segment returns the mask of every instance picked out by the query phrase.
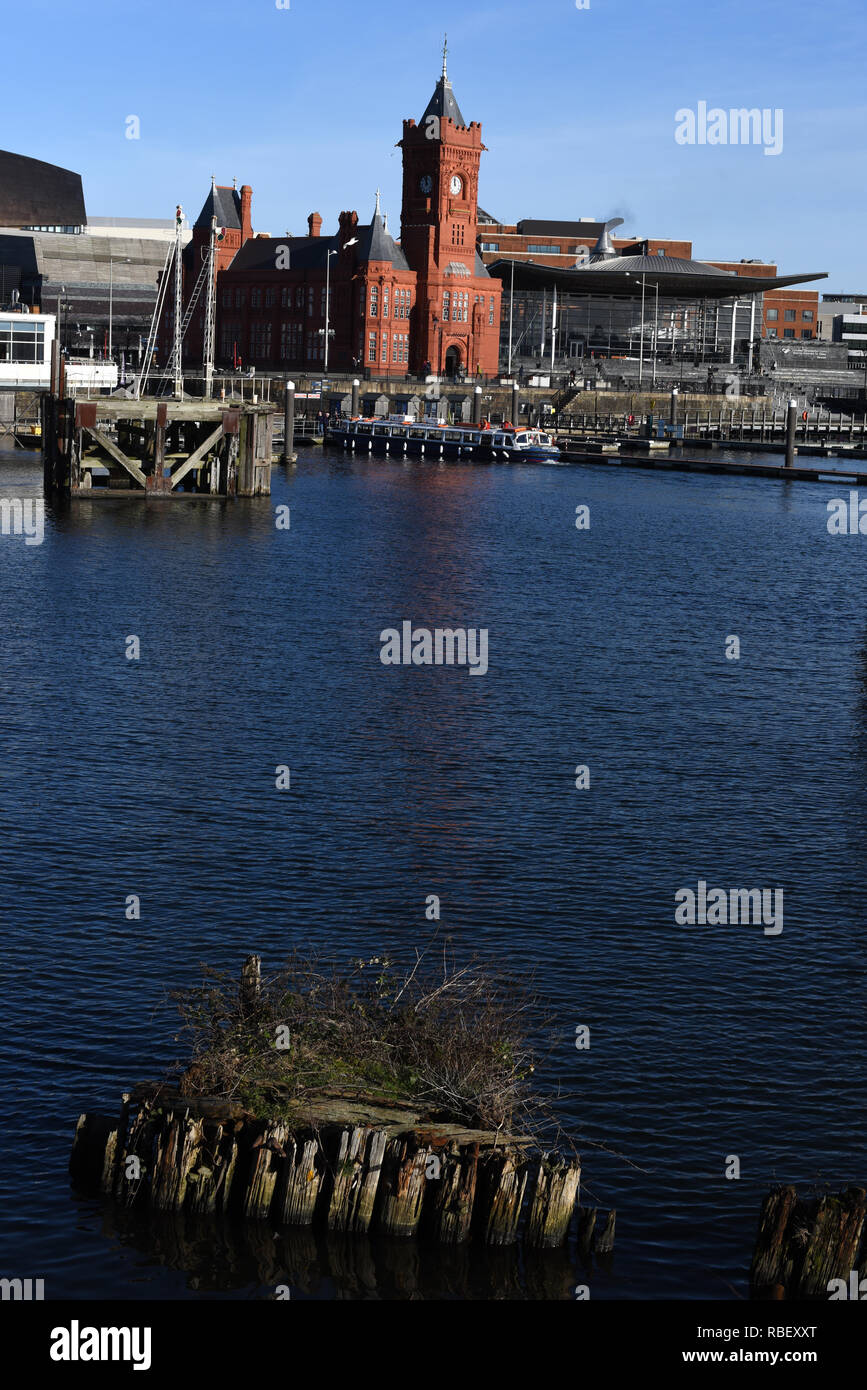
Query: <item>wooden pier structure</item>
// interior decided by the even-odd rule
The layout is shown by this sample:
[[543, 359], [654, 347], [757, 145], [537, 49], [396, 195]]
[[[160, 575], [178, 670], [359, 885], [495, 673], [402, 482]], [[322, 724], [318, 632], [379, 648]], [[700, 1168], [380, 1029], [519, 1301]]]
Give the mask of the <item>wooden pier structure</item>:
[[[283, 1081], [270, 1081], [254, 1113], [228, 1095], [193, 1094], [200, 1068], [194, 1061], [179, 1080], [142, 1083], [123, 1095], [118, 1115], [82, 1114], [77, 1123], [70, 1162], [71, 1179], [80, 1188], [99, 1191], [123, 1207], [218, 1216], [240, 1216], [286, 1226], [320, 1226], [333, 1232], [428, 1238], [443, 1245], [459, 1245], [472, 1239], [490, 1247], [521, 1244], [535, 1249], [556, 1249], [566, 1245], [579, 1202], [580, 1158], [542, 1150], [532, 1139], [500, 1130], [473, 1128], [415, 1102], [375, 1093], [356, 1082], [299, 1089]], [[244, 1017], [256, 1012], [262, 996], [261, 957], [251, 955], [242, 967], [236, 1002]], [[582, 1249], [609, 1253], [613, 1244], [614, 1211], [597, 1236], [595, 1211], [582, 1213], [577, 1234]]]
[[[532, 1152], [527, 1140], [430, 1120], [415, 1107], [384, 1098], [346, 1094], [334, 1089], [306, 1098], [291, 1119], [258, 1117], [221, 1098], [183, 1096], [163, 1083], [146, 1083], [123, 1095], [118, 1116], [82, 1114], [76, 1128], [70, 1165], [71, 1180], [80, 1188], [101, 1191], [122, 1206], [216, 1215], [233, 1214], [288, 1226], [320, 1225], [329, 1231], [427, 1238], [443, 1244], [460, 1244], [473, 1238], [491, 1247], [519, 1242], [531, 1248], [554, 1249], [565, 1245], [579, 1197], [580, 1160]], [[613, 1212], [607, 1219], [599, 1251], [609, 1250], [614, 1228]], [[579, 1240], [588, 1247], [596, 1212], [579, 1226]]]
[[181, 496], [256, 496], [269, 494], [273, 441], [274, 406], [268, 402], [235, 404], [202, 400], [173, 400], [109, 398], [85, 399], [45, 394], [41, 400], [45, 495], [174, 497]]

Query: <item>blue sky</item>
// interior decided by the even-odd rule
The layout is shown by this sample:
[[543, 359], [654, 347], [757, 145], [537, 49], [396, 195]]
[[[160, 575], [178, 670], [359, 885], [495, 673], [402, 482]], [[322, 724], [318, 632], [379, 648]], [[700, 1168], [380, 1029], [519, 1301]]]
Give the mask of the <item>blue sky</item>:
[[[624, 216], [624, 233], [691, 239], [698, 258], [774, 259], [784, 273], [829, 271], [819, 290], [867, 292], [864, 246], [867, 205], [867, 8], [862, 0], [830, 0], [822, 6], [798, 0], [735, 0], [706, 8], [697, 0], [590, 0], [586, 10], [567, 0], [417, 6], [395, 0], [291, 0], [288, 10], [269, 0], [120, 3], [114, 0], [32, 0], [5, 11], [4, 118], [0, 146], [72, 168], [83, 175], [87, 209], [91, 215], [170, 217], [178, 201], [195, 218], [214, 172], [219, 183], [251, 183], [256, 231], [304, 233], [309, 211], [320, 210], [328, 232], [344, 207], [368, 220], [379, 185], [393, 232], [399, 227], [401, 121], [407, 115], [419, 120], [439, 75], [443, 30], [449, 33], [449, 74], [465, 117], [483, 124], [481, 205], [501, 220]], [[783, 110], [783, 152], [767, 157], [760, 146], [680, 145], [674, 139], [676, 111], [707, 107]], [[140, 117], [140, 140], [125, 138], [129, 115]]]

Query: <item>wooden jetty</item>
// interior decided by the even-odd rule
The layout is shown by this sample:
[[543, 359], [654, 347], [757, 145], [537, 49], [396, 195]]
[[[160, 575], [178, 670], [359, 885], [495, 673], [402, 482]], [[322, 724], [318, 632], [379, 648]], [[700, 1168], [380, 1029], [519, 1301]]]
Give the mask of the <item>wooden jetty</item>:
[[867, 1235], [864, 1228], [867, 1211], [867, 1191], [860, 1187], [852, 1187], [839, 1194], [801, 1200], [793, 1186], [782, 1186], [773, 1190], [763, 1202], [750, 1274], [751, 1296], [762, 1299], [829, 1299], [834, 1291], [833, 1281], [842, 1281], [847, 1290], [854, 1272], [857, 1281], [867, 1278]]
[[46, 495], [175, 497], [180, 496], [254, 496], [270, 494], [274, 409], [270, 403], [233, 405], [209, 400], [172, 401], [149, 399], [101, 398], [93, 401], [47, 394], [42, 398], [42, 430]]

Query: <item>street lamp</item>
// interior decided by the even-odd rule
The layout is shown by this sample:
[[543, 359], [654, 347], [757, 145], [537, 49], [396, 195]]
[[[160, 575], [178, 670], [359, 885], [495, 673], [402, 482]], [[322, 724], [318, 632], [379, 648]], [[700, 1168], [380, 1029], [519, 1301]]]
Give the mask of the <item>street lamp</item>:
[[[330, 260], [332, 256], [338, 255], [338, 248], [328, 251], [326, 259], [326, 306], [325, 329], [318, 331], [324, 335], [324, 351], [323, 374], [327, 376], [329, 351], [329, 340], [333, 333], [329, 326], [330, 320]], [[345, 249], [357, 243], [358, 239], [354, 237], [344, 242], [341, 249]]]
[[108, 361], [112, 361], [113, 310], [113, 268], [114, 260], [117, 259], [118, 263], [125, 264], [131, 263], [131, 258], [112, 258], [110, 255], [109, 260], [110, 269], [109, 304], [108, 344]]

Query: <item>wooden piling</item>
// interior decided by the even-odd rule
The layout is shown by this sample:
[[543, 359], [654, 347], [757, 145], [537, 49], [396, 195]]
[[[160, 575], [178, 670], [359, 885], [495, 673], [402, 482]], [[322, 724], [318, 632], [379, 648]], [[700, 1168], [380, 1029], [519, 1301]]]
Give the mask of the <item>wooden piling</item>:
[[525, 1237], [529, 1245], [544, 1248], [556, 1248], [565, 1242], [578, 1196], [580, 1180], [580, 1165], [567, 1163], [556, 1157], [551, 1161], [544, 1155], [540, 1160], [528, 1216]]
[[829, 1282], [835, 1278], [847, 1281], [852, 1270], [856, 1269], [867, 1213], [867, 1190], [854, 1186], [839, 1194], [799, 1200], [794, 1187], [775, 1188], [763, 1201], [750, 1275], [751, 1288], [755, 1297], [827, 1298]]

